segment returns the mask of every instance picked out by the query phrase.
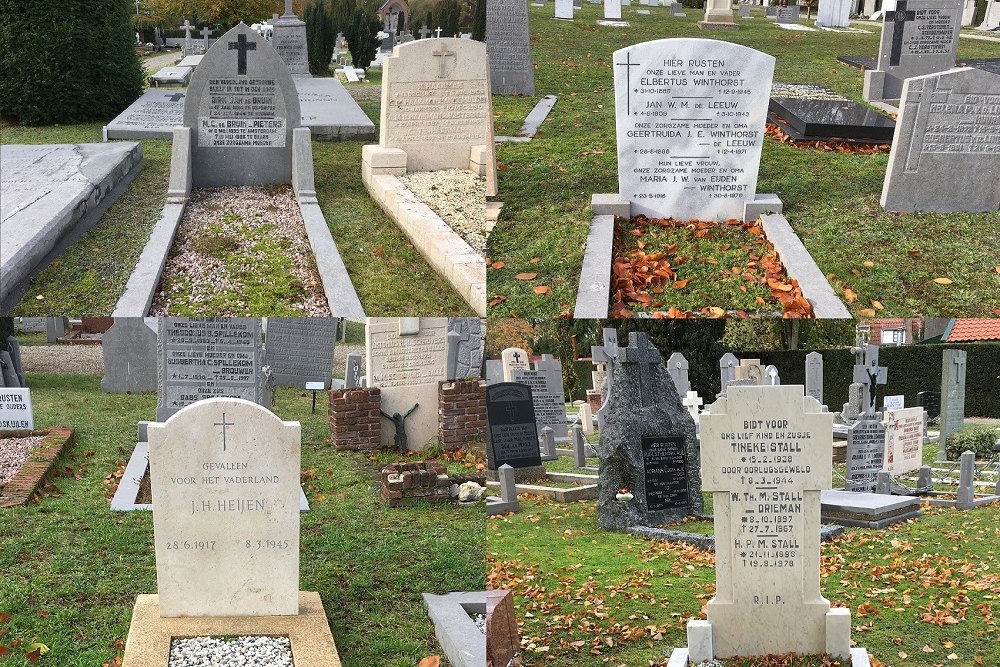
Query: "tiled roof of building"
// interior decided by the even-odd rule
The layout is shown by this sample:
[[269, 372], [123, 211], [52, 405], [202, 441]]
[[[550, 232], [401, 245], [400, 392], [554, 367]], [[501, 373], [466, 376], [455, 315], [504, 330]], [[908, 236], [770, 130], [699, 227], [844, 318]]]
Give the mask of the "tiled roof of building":
[[943, 342], [958, 342], [981, 341], [1000, 340], [1000, 318], [957, 318]]

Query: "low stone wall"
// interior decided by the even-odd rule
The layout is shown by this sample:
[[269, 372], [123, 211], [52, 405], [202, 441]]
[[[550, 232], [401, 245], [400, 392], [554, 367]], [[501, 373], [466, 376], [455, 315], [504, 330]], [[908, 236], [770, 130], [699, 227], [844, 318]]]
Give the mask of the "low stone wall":
[[397, 507], [409, 500], [424, 499], [429, 501], [446, 502], [450, 501], [450, 487], [452, 482], [446, 472], [445, 466], [434, 462], [392, 463], [381, 470], [381, 497], [388, 502], [390, 507]]
[[354, 389], [334, 389], [330, 391], [329, 415], [331, 434], [334, 446], [339, 450], [373, 450], [380, 448], [381, 434], [381, 426], [380, 407], [381, 403], [380, 388], [356, 388]]
[[443, 449], [449, 451], [468, 446], [470, 441], [484, 441], [487, 422], [486, 415], [486, 382], [479, 380], [457, 380], [453, 382], [439, 382], [439, 440]]

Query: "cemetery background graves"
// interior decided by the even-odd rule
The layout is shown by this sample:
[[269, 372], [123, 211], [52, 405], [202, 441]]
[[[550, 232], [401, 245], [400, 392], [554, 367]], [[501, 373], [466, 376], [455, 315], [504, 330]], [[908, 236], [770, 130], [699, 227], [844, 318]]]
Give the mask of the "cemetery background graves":
[[[529, 7], [536, 89], [534, 98], [495, 96], [496, 135], [512, 135], [541, 95], [558, 95], [560, 99], [532, 142], [498, 144], [499, 191], [505, 205], [489, 241], [488, 302], [495, 318], [511, 315], [552, 317], [574, 313], [592, 213], [590, 195], [618, 191], [612, 53], [621, 47], [655, 39], [693, 37], [731, 40], [775, 57], [775, 83], [821, 85], [862, 105], [863, 73], [843, 68], [836, 59], [852, 48], [858, 53], [877, 53], [880, 32], [877, 26], [862, 25], [863, 33], [834, 33], [821, 30], [791, 36], [762, 20], [743, 20], [738, 32], [701, 33], [696, 26], [699, 14], [677, 19], [655, 10], [648, 16], [631, 15], [629, 7], [622, 8], [631, 25], [625, 40], [620, 30], [593, 26], [603, 8], [584, 3], [573, 22], [550, 20], [551, 8]], [[887, 314], [991, 315], [998, 306], [995, 250], [998, 213], [887, 213], [878, 202], [888, 165], [886, 153], [792, 145], [767, 136], [764, 143], [756, 191], [780, 196], [785, 217], [838, 297], [855, 317]], [[686, 230], [650, 225], [665, 249], [678, 242], [677, 252], [662, 259], [677, 276], [651, 286], [662, 291], [636, 289], [650, 305], [635, 304], [629, 309], [665, 312], [671, 305], [684, 312], [710, 307], [733, 311], [761, 311], [754, 284], [744, 277], [752, 261], [741, 248], [749, 243], [730, 239], [731, 230]], [[962, 37], [958, 42], [957, 61], [996, 57], [998, 45]], [[638, 267], [661, 269], [640, 255], [655, 252], [652, 240], [644, 237], [645, 251], [635, 248]], [[991, 250], [985, 263], [967, 251], [972, 240]], [[567, 52], [592, 54], [585, 60], [567, 59]], [[982, 269], [958, 270], [953, 267], [964, 262]], [[845, 243], [847, 228], [852, 242]]]
[[[0, 530], [3, 534], [0, 633], [6, 661], [24, 659], [43, 643], [47, 650], [40, 664], [106, 664], [121, 658], [136, 595], [157, 592], [151, 512], [111, 512], [109, 499], [122, 479], [125, 461], [135, 443], [136, 424], [156, 413], [157, 398], [154, 392], [113, 393], [102, 390], [103, 363], [100, 346], [49, 344], [45, 332], [18, 335], [27, 383], [31, 390], [35, 428], [71, 427], [75, 438], [58, 457], [33, 502], [22, 507], [0, 508]], [[301, 423], [301, 483], [310, 501], [310, 511], [301, 513], [299, 589], [319, 592], [343, 665], [414, 665], [427, 656], [442, 655], [421, 592], [484, 591], [483, 512], [449, 503], [391, 508], [376, 494], [380, 463], [363, 454], [337, 450], [331, 443], [326, 401], [317, 401], [314, 413], [311, 393], [302, 387], [275, 389], [274, 413], [284, 421]], [[363, 349], [363, 328], [352, 324], [345, 342], [338, 344], [333, 375], [341, 381], [347, 354]], [[453, 460], [432, 458], [454, 475], [475, 474], [475, 461]]]

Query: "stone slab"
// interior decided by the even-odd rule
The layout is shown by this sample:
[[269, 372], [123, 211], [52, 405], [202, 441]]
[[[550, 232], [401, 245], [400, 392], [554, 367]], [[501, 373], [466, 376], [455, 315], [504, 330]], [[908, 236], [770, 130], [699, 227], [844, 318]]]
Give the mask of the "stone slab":
[[8, 296], [100, 219], [106, 209], [117, 199], [144, 164], [142, 148], [136, 141], [111, 144], [0, 145], [0, 304], [6, 306]]
[[125, 289], [118, 301], [112, 314], [115, 317], [144, 317], [149, 313], [163, 269], [165, 265], [184, 210], [184, 205], [168, 202], [164, 207], [136, 264], [135, 268], [127, 281]]
[[794, 140], [824, 140], [829, 139], [875, 141], [885, 144], [892, 141], [895, 124], [891, 119], [868, 107], [819, 86], [783, 85], [777, 90], [773, 90], [769, 105], [769, 119], [783, 127], [787, 125], [792, 131], [788, 132]]
[[455, 592], [442, 595], [423, 593], [423, 599], [435, 628], [435, 634], [450, 664], [456, 667], [483, 667], [486, 663], [486, 643], [484, 634], [471, 618], [470, 614], [486, 614], [486, 592]]
[[327, 141], [354, 140], [374, 140], [376, 135], [374, 124], [340, 82], [335, 77], [316, 77], [312, 78], [296, 77], [292, 80], [298, 93], [301, 116], [301, 125], [309, 127], [314, 140]]
[[187, 85], [190, 81], [194, 70], [189, 67], [170, 66], [162, 68], [149, 77], [150, 84], [155, 86], [164, 85]]
[[614, 227], [615, 219], [613, 215], [595, 215], [592, 219], [583, 262], [574, 313], [575, 319], [599, 319], [608, 317], [609, 306]]
[[307, 382], [320, 382], [327, 390], [331, 386], [334, 356], [337, 338], [338, 322], [336, 318], [321, 317], [295, 318], [268, 318], [266, 336], [267, 363], [271, 368], [275, 386], [303, 388]]
[[171, 640], [176, 637], [256, 635], [280, 635], [289, 637], [295, 667], [341, 667], [341, 662], [319, 593], [315, 592], [298, 591], [299, 614], [292, 616], [185, 618], [163, 618], [161, 613], [158, 595], [138, 595], [134, 609], [126, 644], [122, 667], [164, 667], [168, 662]]
[[175, 90], [163, 90], [155, 88], [144, 91], [142, 95], [104, 128], [104, 139], [171, 139], [173, 135], [173, 128], [182, 124], [184, 101], [187, 92]]

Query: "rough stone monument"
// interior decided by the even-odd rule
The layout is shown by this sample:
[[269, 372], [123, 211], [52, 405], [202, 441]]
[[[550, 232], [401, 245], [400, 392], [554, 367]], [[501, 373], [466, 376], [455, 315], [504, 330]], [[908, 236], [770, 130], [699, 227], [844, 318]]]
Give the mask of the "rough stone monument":
[[284, 14], [273, 22], [273, 32], [271, 40], [271, 44], [288, 67], [290, 74], [294, 77], [310, 77], [308, 58], [306, 24], [295, 15], [292, 6], [292, 0], [285, 0]]
[[943, 351], [940, 408], [940, 421], [937, 460], [946, 460], [946, 441], [949, 436], [960, 431], [963, 427], [965, 415], [965, 391], [967, 367], [967, 352], [963, 350], [947, 349]]

